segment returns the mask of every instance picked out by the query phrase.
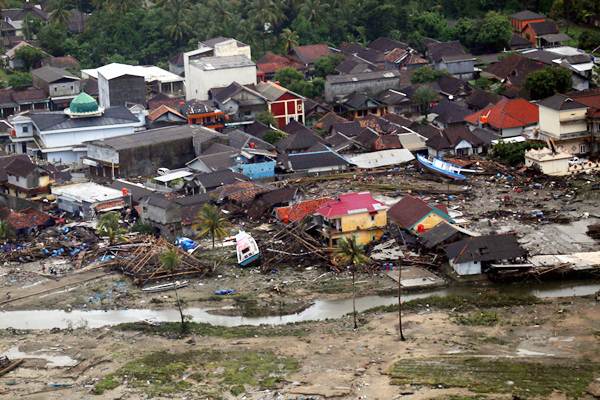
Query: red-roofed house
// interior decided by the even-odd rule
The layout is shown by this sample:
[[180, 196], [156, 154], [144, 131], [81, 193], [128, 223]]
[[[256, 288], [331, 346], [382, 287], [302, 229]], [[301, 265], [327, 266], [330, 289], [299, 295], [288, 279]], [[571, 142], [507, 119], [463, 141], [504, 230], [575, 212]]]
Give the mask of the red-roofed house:
[[539, 119], [539, 113], [538, 106], [520, 98], [514, 99], [505, 99], [501, 100], [497, 103], [465, 117], [465, 121], [473, 125], [483, 127], [488, 127], [498, 132], [504, 138], [518, 136], [522, 134], [525, 129], [530, 129], [538, 125]]
[[6, 219], [7, 222], [17, 235], [26, 235], [37, 229], [38, 230], [54, 225], [54, 220], [50, 215], [32, 208], [27, 208], [19, 212], [15, 211], [10, 211]]
[[451, 218], [447, 213], [446, 207], [442, 205], [431, 206], [422, 200], [413, 196], [407, 195], [391, 207], [389, 212], [391, 220], [400, 227], [408, 231], [418, 234], [422, 233], [436, 226], [443, 221], [453, 222]]
[[360, 192], [356, 193], [349, 193], [340, 195], [337, 199], [327, 202], [315, 211], [315, 216], [317, 221], [321, 226], [321, 231], [324, 237], [328, 239], [329, 247], [337, 247], [339, 239], [344, 238], [355, 237], [358, 244], [364, 245], [369, 243], [374, 240], [379, 240], [382, 236], [387, 223], [387, 211], [388, 207], [373, 198], [369, 192]]
[[300, 221], [306, 217], [314, 214], [314, 212], [324, 204], [332, 200], [333, 199], [325, 197], [323, 198], [311, 199], [284, 207], [279, 207], [275, 209], [276, 217], [282, 222], [286, 224], [288, 223]]
[[256, 91], [266, 99], [269, 112], [273, 115], [277, 123], [277, 128], [282, 129], [292, 121], [297, 121], [304, 125], [305, 120], [304, 109], [304, 97], [283, 87], [276, 83], [270, 81], [266, 82], [260, 82], [255, 86]]
[[295, 47], [290, 51], [290, 57], [302, 64], [306, 68], [311, 69], [314, 67], [314, 63], [320, 58], [333, 54], [331, 50], [327, 44], [313, 44], [311, 45], [307, 45]]
[[293, 68], [297, 70], [303, 70], [306, 68], [297, 61], [285, 56], [275, 54], [271, 52], [268, 52], [256, 62], [257, 66], [257, 76], [259, 81], [263, 81], [272, 80], [274, 77], [276, 72], [284, 68]]

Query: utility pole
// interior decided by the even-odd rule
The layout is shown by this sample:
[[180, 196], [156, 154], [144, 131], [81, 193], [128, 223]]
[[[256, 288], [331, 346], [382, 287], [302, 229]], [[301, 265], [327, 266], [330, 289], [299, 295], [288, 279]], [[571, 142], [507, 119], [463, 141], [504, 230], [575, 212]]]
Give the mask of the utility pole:
[[402, 316], [401, 295], [401, 262], [399, 262], [398, 267], [398, 316], [400, 341], [405, 341], [405, 338], [403, 334], [402, 323]]

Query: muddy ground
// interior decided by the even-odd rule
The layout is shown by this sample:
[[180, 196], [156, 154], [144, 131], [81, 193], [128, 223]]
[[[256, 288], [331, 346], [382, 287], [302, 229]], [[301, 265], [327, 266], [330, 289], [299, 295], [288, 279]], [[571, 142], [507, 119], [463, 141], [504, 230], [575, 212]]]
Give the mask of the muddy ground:
[[[406, 310], [403, 325], [407, 341], [399, 342], [397, 331], [397, 313], [360, 314], [360, 328], [354, 332], [350, 316], [336, 321], [308, 323], [282, 328], [278, 332], [256, 328], [247, 330], [227, 328], [177, 337], [176, 330], [166, 337], [146, 332], [122, 331], [117, 328], [92, 330], [19, 332], [4, 331], [0, 337], [0, 349], [27, 357], [21, 367], [0, 379], [0, 399], [138, 399], [147, 398], [196, 399], [206, 398], [285, 399], [511, 399], [514, 393], [518, 398], [559, 399], [571, 398], [590, 399], [600, 379], [600, 307], [591, 297], [554, 300], [539, 304], [456, 311], [424, 307]], [[438, 370], [455, 371], [450, 374], [435, 375]], [[423, 362], [434, 367], [418, 368]]]

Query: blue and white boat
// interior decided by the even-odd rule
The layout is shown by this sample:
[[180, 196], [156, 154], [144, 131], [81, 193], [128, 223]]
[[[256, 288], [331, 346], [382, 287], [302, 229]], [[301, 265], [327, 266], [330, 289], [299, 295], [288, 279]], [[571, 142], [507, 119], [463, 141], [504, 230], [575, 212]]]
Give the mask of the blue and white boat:
[[466, 176], [461, 173], [464, 172], [480, 172], [475, 170], [467, 170], [460, 167], [456, 165], [442, 160], [437, 158], [433, 158], [433, 160], [429, 160], [429, 159], [421, 155], [417, 154], [417, 159], [420, 164], [429, 170], [445, 177], [460, 181], [466, 180]]
[[260, 252], [257, 244], [254, 238], [249, 234], [241, 230], [239, 233], [235, 235], [236, 245], [237, 260], [239, 265], [243, 267], [250, 265], [259, 260], [260, 256]]

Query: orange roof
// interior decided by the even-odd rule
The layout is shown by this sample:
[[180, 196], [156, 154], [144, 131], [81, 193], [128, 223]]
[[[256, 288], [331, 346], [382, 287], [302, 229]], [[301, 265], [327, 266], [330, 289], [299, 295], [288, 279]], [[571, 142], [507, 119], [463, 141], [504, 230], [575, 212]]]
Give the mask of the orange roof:
[[185, 117], [178, 111], [173, 108], [168, 106], [164, 104], [162, 104], [157, 108], [151, 111], [148, 116], [148, 119], [152, 122], [154, 121], [164, 114], [169, 112], [175, 114], [175, 115], [180, 117], [185, 120]]
[[481, 122], [490, 126], [496, 129], [505, 129], [521, 127], [532, 125], [538, 123], [539, 119], [539, 113], [538, 106], [529, 102], [523, 98], [511, 99], [504, 98], [494, 105], [485, 108], [473, 114], [468, 115], [463, 119], [472, 124], [477, 125]]
[[276, 215], [279, 220], [285, 223], [294, 222], [299, 221], [312, 214], [324, 204], [333, 200], [332, 198], [325, 197], [321, 198], [308, 200], [285, 207], [280, 207], [275, 209]]

